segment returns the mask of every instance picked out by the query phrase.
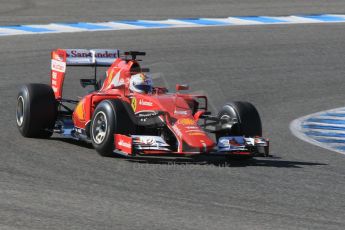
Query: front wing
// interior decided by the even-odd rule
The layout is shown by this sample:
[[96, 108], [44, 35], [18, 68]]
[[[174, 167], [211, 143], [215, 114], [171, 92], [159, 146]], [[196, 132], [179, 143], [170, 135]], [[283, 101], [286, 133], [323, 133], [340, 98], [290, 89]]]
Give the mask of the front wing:
[[269, 141], [261, 137], [227, 136], [219, 138], [219, 140], [216, 146], [212, 151], [204, 153], [205, 152], [175, 152], [171, 150], [171, 146], [165, 142], [163, 138], [159, 136], [135, 135], [130, 136], [119, 134], [115, 134], [114, 137], [114, 152], [125, 156], [146, 155], [193, 155], [200, 154], [225, 155], [242, 155], [265, 156], [269, 156]]

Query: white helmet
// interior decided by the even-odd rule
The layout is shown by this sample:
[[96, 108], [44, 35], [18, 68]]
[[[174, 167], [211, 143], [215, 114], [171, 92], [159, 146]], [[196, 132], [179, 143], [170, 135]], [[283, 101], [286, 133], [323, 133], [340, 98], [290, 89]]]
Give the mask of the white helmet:
[[152, 78], [142, 73], [137, 73], [139, 74], [132, 75], [130, 81], [129, 89], [134, 92], [141, 93], [147, 93], [152, 91]]

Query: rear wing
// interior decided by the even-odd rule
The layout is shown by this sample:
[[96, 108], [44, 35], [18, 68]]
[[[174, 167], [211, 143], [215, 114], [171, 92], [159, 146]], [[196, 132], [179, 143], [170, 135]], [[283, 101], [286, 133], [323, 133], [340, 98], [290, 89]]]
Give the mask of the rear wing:
[[130, 60], [136, 60], [136, 57], [145, 55], [145, 52], [134, 51], [122, 52], [117, 49], [93, 49], [89, 50], [85, 49], [57, 49], [52, 51], [51, 56], [51, 85], [55, 95], [56, 100], [62, 98], [62, 93], [63, 83], [65, 75], [66, 70], [66, 66], [95, 66], [95, 79], [96, 77], [96, 66], [111, 66], [117, 58], [122, 58], [127, 61]]
[[113, 63], [116, 58], [120, 57], [120, 50], [116, 49], [94, 49], [90, 50], [84, 49], [59, 49], [52, 51], [52, 60], [56, 60], [65, 62], [65, 65], [70, 66], [109, 66]]
[[90, 50], [84, 49], [57, 49], [51, 52], [51, 85], [55, 95], [56, 99], [60, 99], [62, 96], [62, 91], [65, 74], [66, 70], [66, 66], [95, 66], [93, 67], [102, 66], [111, 66], [116, 58], [120, 57], [120, 50], [116, 49], [94, 49]]

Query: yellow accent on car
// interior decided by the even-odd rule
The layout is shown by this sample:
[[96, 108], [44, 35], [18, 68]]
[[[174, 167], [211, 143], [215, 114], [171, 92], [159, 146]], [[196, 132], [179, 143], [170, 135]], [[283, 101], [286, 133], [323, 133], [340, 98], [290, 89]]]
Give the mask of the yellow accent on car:
[[84, 108], [83, 104], [84, 106], [84, 100], [81, 100], [77, 105], [74, 113], [75, 113], [79, 120], [85, 120]]
[[134, 96], [131, 100], [131, 105], [134, 112], [136, 111], [137, 103], [137, 101], [135, 97]]
[[179, 119], [178, 122], [179, 124], [184, 125], [195, 125], [196, 124], [195, 120], [194, 120], [190, 118], [181, 118], [183, 119]]

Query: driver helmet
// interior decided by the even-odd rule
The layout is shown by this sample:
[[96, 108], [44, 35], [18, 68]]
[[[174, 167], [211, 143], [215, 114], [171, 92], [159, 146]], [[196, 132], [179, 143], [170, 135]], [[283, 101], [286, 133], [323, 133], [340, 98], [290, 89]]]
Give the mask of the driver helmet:
[[147, 93], [152, 92], [152, 84], [153, 86], [152, 78], [149, 76], [143, 73], [137, 73], [139, 74], [132, 75], [130, 79], [130, 83], [129, 88], [132, 92], [143, 93]]

